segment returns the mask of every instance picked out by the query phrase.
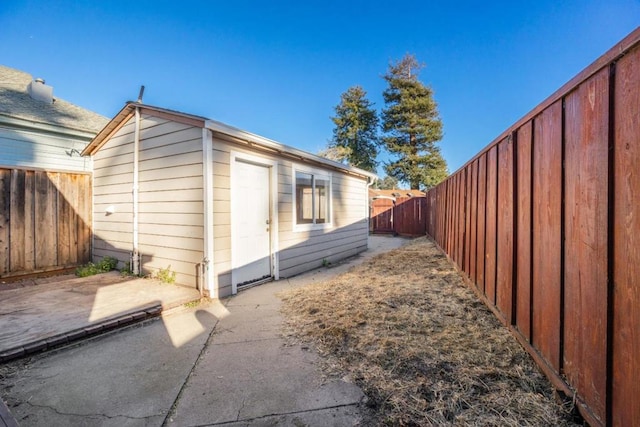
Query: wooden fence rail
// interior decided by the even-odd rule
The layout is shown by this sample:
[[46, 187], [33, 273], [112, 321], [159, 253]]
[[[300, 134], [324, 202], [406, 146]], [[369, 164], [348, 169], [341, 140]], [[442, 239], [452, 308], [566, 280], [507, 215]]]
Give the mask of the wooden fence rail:
[[64, 269], [88, 262], [91, 258], [91, 176], [87, 174], [64, 173], [13, 169], [0, 169], [0, 278], [18, 277], [30, 274]]
[[427, 231], [456, 264], [484, 301], [513, 332], [557, 387], [570, 396], [575, 395], [582, 413], [591, 425], [640, 426], [640, 255], [640, 27], [515, 124], [444, 182], [427, 194]]

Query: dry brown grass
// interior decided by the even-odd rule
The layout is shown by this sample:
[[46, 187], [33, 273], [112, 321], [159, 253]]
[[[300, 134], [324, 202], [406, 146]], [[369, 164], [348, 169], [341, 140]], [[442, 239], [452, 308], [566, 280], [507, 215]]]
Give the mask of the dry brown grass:
[[420, 238], [405, 246], [372, 259], [329, 281], [283, 293], [283, 312], [291, 335], [315, 343], [332, 372], [348, 375], [363, 389], [375, 414], [375, 423], [386, 425], [573, 425], [571, 414], [553, 400], [551, 386], [519, 344], [467, 287], [451, 264], [429, 239]]

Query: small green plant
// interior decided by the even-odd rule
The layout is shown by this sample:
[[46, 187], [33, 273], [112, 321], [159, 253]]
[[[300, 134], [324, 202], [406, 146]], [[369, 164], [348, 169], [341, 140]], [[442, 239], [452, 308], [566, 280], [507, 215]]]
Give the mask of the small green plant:
[[172, 271], [171, 270], [171, 265], [170, 265], [166, 268], [161, 268], [157, 270], [154, 276], [154, 278], [162, 282], [163, 283], [171, 284], [175, 283], [176, 277], [176, 272]]
[[124, 264], [124, 267], [120, 270], [121, 276], [134, 276], [133, 271], [131, 267], [131, 263], [130, 261], [126, 261]]
[[97, 263], [90, 262], [84, 265], [77, 267], [75, 271], [75, 275], [79, 277], [86, 277], [94, 275], [111, 271], [115, 269], [118, 263], [117, 259], [113, 257], [106, 256], [101, 260]]
[[328, 268], [331, 264], [330, 260], [329, 262], [326, 258], [322, 260], [322, 266]]
[[201, 302], [201, 300], [196, 300], [188, 302], [182, 305], [185, 307], [188, 308], [193, 308], [198, 306]]

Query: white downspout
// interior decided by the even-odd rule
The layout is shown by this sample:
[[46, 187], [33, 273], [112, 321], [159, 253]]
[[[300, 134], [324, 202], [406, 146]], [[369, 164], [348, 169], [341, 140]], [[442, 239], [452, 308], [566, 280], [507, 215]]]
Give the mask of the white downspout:
[[202, 264], [204, 269], [204, 282], [202, 286], [209, 291], [210, 298], [218, 298], [218, 293], [215, 285], [214, 276], [214, 233], [213, 210], [213, 135], [206, 123], [202, 130], [203, 168], [204, 227], [204, 258]]
[[133, 248], [131, 264], [133, 275], [140, 275], [139, 244], [139, 235], [138, 224], [139, 208], [138, 204], [139, 184], [139, 156], [140, 134], [140, 110], [137, 105], [135, 108], [135, 124], [134, 137], [133, 160], [133, 184], [132, 188], [133, 198], [133, 216], [132, 220], [133, 230]]

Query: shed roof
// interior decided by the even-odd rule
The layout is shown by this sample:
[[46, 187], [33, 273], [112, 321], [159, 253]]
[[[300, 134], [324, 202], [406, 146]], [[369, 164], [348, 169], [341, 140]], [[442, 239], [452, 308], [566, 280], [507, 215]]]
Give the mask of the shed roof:
[[93, 155], [135, 114], [136, 107], [144, 113], [169, 119], [208, 129], [215, 133], [229, 137], [238, 142], [245, 143], [253, 147], [270, 152], [274, 152], [288, 158], [293, 158], [309, 162], [332, 169], [340, 170], [355, 175], [376, 179], [377, 175], [367, 171], [337, 162], [279, 143], [275, 141], [220, 122], [208, 119], [204, 117], [135, 102], [127, 102], [123, 108], [96, 136], [83, 151], [81, 155]]
[[5, 66], [0, 65], [0, 118], [5, 117], [22, 119], [38, 124], [54, 125], [61, 128], [95, 133], [102, 129], [110, 120], [106, 117], [85, 109], [59, 98], [54, 98], [54, 102], [50, 104], [32, 99], [27, 90], [27, 86], [33, 81], [33, 77], [25, 72]]

